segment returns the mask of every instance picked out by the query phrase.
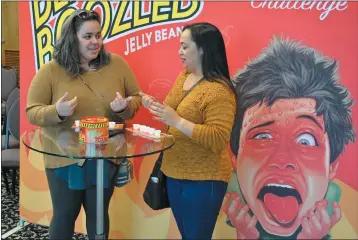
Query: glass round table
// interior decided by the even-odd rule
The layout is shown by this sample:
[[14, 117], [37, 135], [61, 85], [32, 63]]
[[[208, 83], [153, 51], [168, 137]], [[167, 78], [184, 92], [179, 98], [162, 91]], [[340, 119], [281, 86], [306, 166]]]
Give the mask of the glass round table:
[[[84, 143], [79, 140], [79, 129], [72, 129], [61, 127], [45, 127], [39, 128], [32, 131], [25, 132], [22, 136], [22, 140], [25, 146], [30, 149], [44, 154], [47, 161], [54, 159], [58, 162], [59, 157], [65, 158], [80, 166], [84, 165], [86, 161], [96, 161], [96, 211], [97, 215], [96, 232], [96, 239], [105, 239], [104, 232], [103, 193], [103, 188], [104, 160], [115, 160], [119, 161], [124, 159], [149, 155], [162, 152], [170, 148], [175, 144], [175, 140], [173, 136], [162, 133], [160, 138], [152, 138], [126, 129], [122, 132], [116, 131], [110, 131], [110, 137], [108, 141], [99, 144], [91, 143]], [[50, 157], [55, 155], [55, 158]]]

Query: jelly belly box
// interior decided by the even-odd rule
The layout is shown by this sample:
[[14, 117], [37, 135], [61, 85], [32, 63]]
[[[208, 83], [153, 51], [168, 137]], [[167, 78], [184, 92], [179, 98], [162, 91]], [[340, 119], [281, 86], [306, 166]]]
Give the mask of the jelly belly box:
[[79, 128], [80, 126], [79, 139], [80, 141], [90, 143], [102, 143], [107, 141], [109, 136], [109, 120], [104, 117], [100, 117], [92, 116], [90, 117], [85, 117], [80, 119], [80, 123]]

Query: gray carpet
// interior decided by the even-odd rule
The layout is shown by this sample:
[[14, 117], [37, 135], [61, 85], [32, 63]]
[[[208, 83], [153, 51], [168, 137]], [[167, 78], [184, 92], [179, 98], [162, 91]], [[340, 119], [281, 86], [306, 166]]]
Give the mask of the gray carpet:
[[[5, 176], [2, 176], [1, 185], [1, 236], [13, 229], [17, 227], [19, 223], [19, 191], [18, 187], [19, 177], [18, 170], [17, 172], [17, 178], [15, 190], [15, 195], [13, 195], [11, 191], [12, 181], [12, 174], [7, 174], [7, 178], [9, 183], [10, 188], [10, 192], [7, 192], [5, 186], [3, 178]], [[48, 232], [48, 227], [41, 226], [36, 224], [29, 224], [20, 230], [6, 238], [1, 239], [15, 239], [13, 240], [21, 239], [25, 240], [32, 239], [49, 239]], [[85, 235], [75, 233], [72, 239], [86, 239]], [[4, 173], [1, 174], [4, 175]]]

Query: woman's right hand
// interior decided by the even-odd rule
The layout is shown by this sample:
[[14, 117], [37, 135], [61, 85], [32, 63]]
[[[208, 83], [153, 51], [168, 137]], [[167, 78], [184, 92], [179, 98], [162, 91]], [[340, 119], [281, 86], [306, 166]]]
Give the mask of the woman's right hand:
[[60, 117], [67, 117], [72, 115], [77, 105], [77, 97], [74, 97], [72, 100], [68, 101], [67, 100], [68, 93], [66, 92], [56, 103], [56, 108], [57, 112]]
[[146, 94], [142, 92], [139, 93], [139, 94], [142, 98], [142, 104], [145, 108], [150, 109], [148, 108], [152, 105], [151, 104], [157, 101], [154, 97]]

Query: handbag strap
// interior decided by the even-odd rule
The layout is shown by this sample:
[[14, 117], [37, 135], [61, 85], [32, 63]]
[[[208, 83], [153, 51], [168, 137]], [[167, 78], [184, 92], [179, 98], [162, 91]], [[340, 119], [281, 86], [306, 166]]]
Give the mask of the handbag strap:
[[[100, 94], [92, 88], [88, 82], [79, 74], [77, 76], [79, 77], [84, 84], [93, 94], [97, 96], [97, 97], [100, 101], [99, 102], [102, 108], [106, 111], [107, 111], [106, 108], [107, 110], [106, 106], [109, 106], [111, 102], [106, 96]], [[115, 116], [113, 112], [112, 111], [112, 115], [114, 118], [115, 120]], [[101, 101], [105, 101], [105, 105], [103, 102]]]
[[[194, 84], [191, 88], [187, 90], [180, 101], [177, 105], [175, 109], [174, 108], [175, 112], [180, 104], [191, 91], [201, 82], [206, 78], [202, 77], [201, 79]], [[169, 126], [167, 126], [166, 131], [170, 130], [169, 129]]]
[[176, 108], [178, 108], [178, 107], [180, 104], [191, 91], [201, 82], [206, 78], [202, 77], [201, 79], [194, 84], [191, 88], [187, 90], [178, 104]]
[[104, 100], [110, 101], [104, 96], [103, 96], [93, 89], [85, 79], [79, 74], [78, 75], [78, 76], [81, 80], [87, 87], [90, 91], [96, 95], [98, 95], [96, 96], [102, 99], [106, 99]]
[[[156, 161], [157, 163], [158, 161], [158, 167], [156, 164], [154, 167], [153, 172], [160, 170], [162, 162], [163, 156], [163, 151], [160, 151], [158, 158]], [[155, 169], [158, 168], [160, 169]]]

